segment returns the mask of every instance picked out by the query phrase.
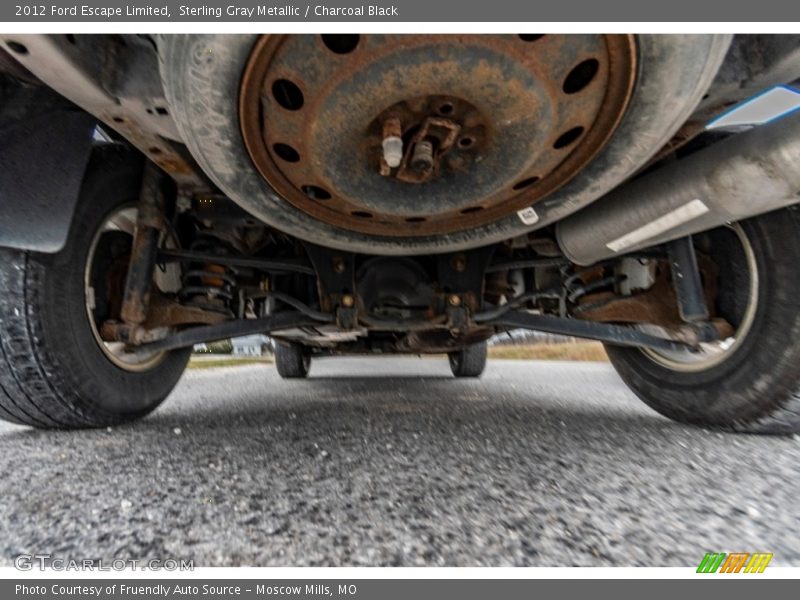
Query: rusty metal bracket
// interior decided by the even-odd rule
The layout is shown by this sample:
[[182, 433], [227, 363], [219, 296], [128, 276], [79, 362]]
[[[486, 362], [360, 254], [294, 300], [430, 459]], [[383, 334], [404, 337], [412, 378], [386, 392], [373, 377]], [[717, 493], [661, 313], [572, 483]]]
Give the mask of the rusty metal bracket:
[[696, 254], [693, 247], [687, 247], [688, 237], [678, 241], [680, 247], [669, 247], [668, 268], [659, 269], [655, 281], [649, 289], [624, 296], [608, 291], [587, 294], [580, 299], [580, 304], [573, 309], [573, 316], [579, 319], [605, 323], [654, 325], [667, 330], [672, 338], [694, 346], [700, 343], [723, 339], [733, 334], [733, 327], [723, 319], [714, 317], [714, 302], [717, 295], [716, 278], [716, 265], [706, 256]]
[[[418, 131], [413, 137], [408, 147], [403, 160], [395, 176], [398, 180], [410, 183], [422, 183], [428, 180], [434, 173], [439, 160], [454, 144], [461, 129], [460, 125], [449, 119], [438, 117], [427, 117]], [[420, 165], [416, 159], [421, 144], [430, 144], [430, 162], [423, 161]], [[435, 139], [437, 143], [431, 146], [431, 139]]]
[[459, 306], [463, 305], [473, 313], [481, 309], [482, 304], [485, 273], [495, 251], [495, 246], [488, 246], [468, 251], [437, 255], [437, 280], [448, 304], [453, 305], [450, 296], [458, 296]]
[[448, 305], [446, 309], [447, 321], [449, 329], [453, 332], [460, 332], [468, 327], [469, 323], [469, 317], [466, 309], [462, 306], [456, 306]]
[[306, 242], [304, 246], [316, 273], [318, 281], [318, 290], [322, 312], [332, 312], [339, 307], [350, 308], [354, 306], [355, 278], [355, 255], [348, 252], [330, 249]]
[[205, 310], [199, 307], [181, 304], [155, 290], [150, 299], [146, 320], [140, 324], [123, 323], [113, 320], [106, 321], [102, 326], [100, 333], [103, 340], [108, 341], [119, 341], [134, 345], [139, 345], [157, 339], [159, 330], [163, 328], [191, 325], [207, 325], [214, 324], [230, 319], [225, 314], [215, 311]]
[[151, 298], [147, 319], [142, 326], [148, 329], [163, 327], [172, 327], [185, 325], [212, 324], [230, 319], [227, 315], [218, 311], [207, 310], [197, 306], [185, 305], [166, 297], [160, 293], [154, 292]]

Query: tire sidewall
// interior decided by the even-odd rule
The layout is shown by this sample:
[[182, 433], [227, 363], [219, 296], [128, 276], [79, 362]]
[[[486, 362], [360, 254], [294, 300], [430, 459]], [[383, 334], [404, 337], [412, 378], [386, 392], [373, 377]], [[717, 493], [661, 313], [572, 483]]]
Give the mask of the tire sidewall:
[[706, 370], [694, 372], [674, 371], [654, 361], [638, 349], [608, 346], [607, 350], [613, 366], [633, 390], [646, 404], [669, 417], [680, 421], [734, 429], [750, 427], [753, 423], [783, 406], [797, 391], [800, 374], [800, 312], [797, 299], [800, 295], [800, 282], [795, 273], [800, 260], [798, 210], [794, 208], [768, 214], [740, 223], [752, 247], [758, 273], [757, 307], [748, 333], [726, 360]]
[[276, 367], [280, 376], [284, 378], [305, 378], [308, 374], [311, 362], [311, 356], [309, 351], [301, 345], [296, 343], [278, 342], [277, 341], [274, 352]]
[[485, 369], [487, 363], [488, 345], [485, 341], [481, 343], [474, 344], [460, 350], [448, 354], [449, 363], [453, 375], [457, 377], [476, 378], [480, 377]]
[[142, 165], [138, 160], [125, 160], [111, 164], [105, 163], [91, 165], [82, 187], [80, 200], [65, 247], [55, 255], [30, 255], [28, 259], [30, 269], [28, 287], [36, 301], [30, 304], [31, 309], [39, 312], [40, 333], [39, 347], [43, 355], [42, 363], [50, 365], [48, 374], [54, 393], [68, 396], [64, 399], [90, 421], [104, 424], [134, 419], [154, 409], [167, 395], [184, 371], [191, 349], [185, 349], [169, 353], [151, 369], [139, 372], [127, 371], [112, 363], [100, 347], [92, 330], [87, 312], [84, 285], [85, 266], [95, 235], [110, 214], [122, 206], [136, 202], [140, 185]]

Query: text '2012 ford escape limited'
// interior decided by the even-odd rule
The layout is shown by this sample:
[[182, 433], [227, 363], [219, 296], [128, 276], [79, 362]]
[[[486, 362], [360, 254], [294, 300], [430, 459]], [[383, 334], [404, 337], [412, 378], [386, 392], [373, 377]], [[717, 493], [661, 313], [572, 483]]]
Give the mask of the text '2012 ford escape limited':
[[371, 353], [447, 353], [455, 377], [479, 377], [486, 362], [486, 339], [499, 332], [521, 327], [603, 341], [621, 378], [651, 407], [677, 421], [730, 430], [780, 433], [800, 430], [800, 113], [712, 129], [707, 124], [765, 90], [783, 91], [800, 77], [800, 40], [797, 36], [723, 35], [2, 35], [0, 45], [0, 417], [43, 428], [116, 425], [145, 415], [165, 398], [184, 371], [193, 344], [264, 332], [277, 340], [276, 361], [281, 376], [304, 377], [315, 355]]

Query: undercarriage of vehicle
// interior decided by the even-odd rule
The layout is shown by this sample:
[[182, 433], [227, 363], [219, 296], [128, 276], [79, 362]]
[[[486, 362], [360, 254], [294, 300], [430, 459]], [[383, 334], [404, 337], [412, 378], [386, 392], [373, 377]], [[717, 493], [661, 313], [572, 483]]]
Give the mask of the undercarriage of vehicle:
[[[169, 185], [158, 168], [147, 167], [135, 224], [130, 220], [131, 249], [127, 276], [121, 297], [108, 302], [120, 310], [98, 326], [103, 341], [127, 343], [141, 355], [239, 335], [269, 332], [279, 339], [300, 342], [318, 352], [398, 352], [429, 353], [446, 352], [485, 340], [503, 329], [524, 328], [600, 340], [611, 344], [669, 351], [696, 351], [701, 345], [733, 337], [737, 325], [715, 310], [720, 267], [713, 255], [712, 241], [737, 235], [733, 226], [684, 237], [582, 266], [566, 256], [569, 240], [592, 244], [591, 232], [569, 229], [550, 230], [467, 251], [402, 257], [366, 255], [323, 247], [284, 236], [263, 225], [242, 225], [248, 216], [226, 198], [204, 197], [170, 217], [164, 211], [178, 203], [164, 194]], [[800, 183], [785, 155], [795, 156], [800, 120], [796, 119], [743, 134], [747, 148], [769, 138], [773, 154], [759, 153], [765, 184], [781, 169], [786, 172], [777, 202], [791, 202], [791, 190]], [[729, 159], [727, 143], [697, 154], [693, 159], [721, 175]], [[153, 288], [153, 272], [178, 263], [181, 283], [169, 293]], [[662, 196], [652, 195], [651, 202], [668, 202], [684, 185], [689, 198], [701, 183], [686, 179]], [[655, 173], [638, 180], [636, 186], [661, 186], [661, 174]], [[590, 222], [595, 236], [605, 222], [599, 217]], [[173, 240], [174, 248], [159, 248], [161, 240]], [[724, 227], [726, 212], [713, 217]], [[711, 190], [706, 193], [709, 205], [716, 199]], [[742, 142], [737, 139], [736, 152], [741, 156]], [[747, 272], [738, 279], [747, 282]]]
[[[174, 351], [241, 335], [266, 334], [299, 352], [287, 372], [304, 376], [311, 356], [343, 354], [457, 353], [482, 344], [500, 332], [521, 328], [601, 341], [610, 348], [631, 348], [675, 373], [705, 372], [727, 359], [758, 328], [766, 265], [755, 222], [768, 212], [784, 211], [794, 223], [800, 198], [800, 112], [748, 130], [706, 130], [707, 121], [766, 87], [789, 83], [800, 78], [800, 46], [795, 36], [511, 35], [358, 35], [20, 36], [3, 40], [4, 145], [10, 167], [0, 176], [0, 187], [21, 200], [0, 206], [0, 216], [17, 226], [0, 230], [0, 247], [79, 261], [83, 298], [93, 340], [112, 364], [129, 373], [146, 373]], [[51, 149], [88, 166], [82, 181], [30, 159]], [[93, 132], [94, 142], [77, 145], [68, 135], [68, 130]], [[117, 167], [125, 171], [125, 186], [104, 177]]]

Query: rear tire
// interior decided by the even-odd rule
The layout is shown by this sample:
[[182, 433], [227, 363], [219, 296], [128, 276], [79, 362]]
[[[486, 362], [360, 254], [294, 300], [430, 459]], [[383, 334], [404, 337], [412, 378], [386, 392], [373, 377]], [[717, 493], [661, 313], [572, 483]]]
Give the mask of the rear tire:
[[487, 362], [487, 342], [472, 345], [457, 351], [448, 354], [449, 362], [451, 370], [454, 376], [460, 378], [476, 378], [480, 377], [485, 369]]
[[311, 358], [306, 349], [301, 344], [277, 342], [275, 348], [275, 360], [278, 373], [282, 378], [289, 379], [305, 378], [308, 374], [310, 366]]
[[86, 264], [95, 236], [110, 213], [122, 206], [136, 202], [141, 180], [142, 161], [115, 147], [107, 147], [95, 153], [85, 175], [77, 208], [65, 247], [57, 254], [48, 255], [0, 248], [0, 418], [16, 423], [43, 428], [84, 428], [116, 425], [138, 419], [155, 409], [171, 391], [183, 372], [189, 357], [190, 349], [167, 353], [151, 367], [128, 371], [113, 363], [98, 342], [90, 324], [84, 278]]
[[800, 280], [798, 273], [800, 262], [800, 208], [792, 207], [742, 222], [740, 228], [750, 246], [750, 263], [755, 265], [755, 279], [742, 280], [744, 254], [729, 247], [714, 260], [720, 269], [717, 311], [737, 328], [745, 313], [745, 299], [738, 290], [750, 287], [748, 329], [721, 358], [708, 364], [707, 368], [688, 368], [638, 349], [607, 346], [608, 357], [624, 381], [649, 407], [674, 420], [713, 429], [745, 432], [787, 434], [800, 431]]

